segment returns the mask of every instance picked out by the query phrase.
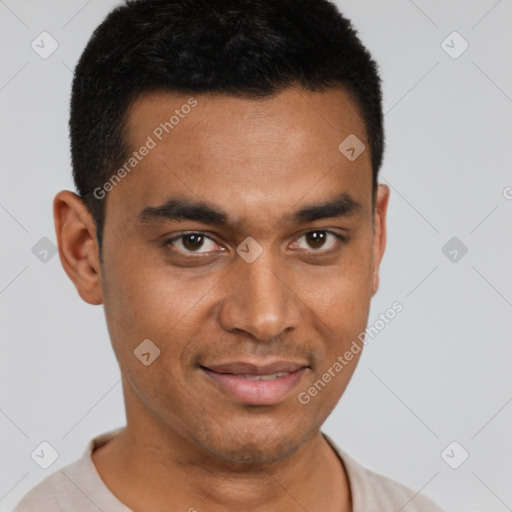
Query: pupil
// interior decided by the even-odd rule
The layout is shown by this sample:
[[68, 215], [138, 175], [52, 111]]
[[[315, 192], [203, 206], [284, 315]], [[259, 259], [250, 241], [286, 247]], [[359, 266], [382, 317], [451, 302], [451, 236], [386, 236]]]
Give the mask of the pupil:
[[189, 250], [193, 251], [198, 249], [202, 246], [203, 242], [203, 235], [192, 234], [184, 236], [183, 244], [187, 250]]
[[312, 232], [307, 235], [308, 237], [308, 242], [311, 247], [316, 248], [320, 248], [324, 244], [326, 235], [325, 232]]

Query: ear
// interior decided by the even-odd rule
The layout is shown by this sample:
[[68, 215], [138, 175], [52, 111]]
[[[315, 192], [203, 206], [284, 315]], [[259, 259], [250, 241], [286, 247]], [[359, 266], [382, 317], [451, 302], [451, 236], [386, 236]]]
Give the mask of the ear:
[[379, 285], [379, 271], [380, 265], [384, 252], [386, 244], [386, 217], [390, 191], [388, 185], [378, 185], [374, 214], [373, 225], [374, 223], [373, 244], [373, 259], [374, 269], [372, 285], [372, 297], [377, 292]]
[[79, 294], [84, 301], [92, 305], [100, 305], [103, 301], [101, 286], [99, 252], [96, 237], [96, 228], [92, 217], [88, 209], [79, 196], [69, 191], [61, 191], [55, 196], [53, 204], [54, 221], [61, 263], [66, 273], [76, 287]]

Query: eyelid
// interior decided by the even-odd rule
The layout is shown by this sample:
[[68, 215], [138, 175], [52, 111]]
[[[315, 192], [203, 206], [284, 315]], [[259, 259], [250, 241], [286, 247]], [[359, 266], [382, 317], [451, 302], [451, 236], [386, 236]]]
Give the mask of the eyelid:
[[[303, 232], [295, 238], [294, 243], [295, 243], [303, 237], [311, 233], [317, 232], [321, 232], [332, 235], [337, 239], [338, 243], [346, 243], [348, 240], [348, 236], [337, 232], [331, 229], [327, 228], [313, 228], [307, 230]], [[335, 250], [337, 248], [325, 249], [321, 248], [317, 249], [311, 249], [298, 249], [304, 251], [310, 251], [313, 253], [318, 253], [318, 254], [322, 253], [326, 254]]]
[[[189, 235], [199, 235], [204, 237], [208, 239], [218, 245], [222, 245], [213, 238], [208, 232], [200, 231], [186, 231], [165, 239], [163, 244], [165, 247], [170, 246], [177, 252], [181, 254], [193, 255], [194, 254], [208, 254], [213, 251], [196, 252], [192, 251], [184, 252], [180, 250], [173, 247], [173, 243]], [[222, 252], [221, 250], [217, 252]], [[225, 248], [222, 249], [225, 250]]]
[[[191, 231], [182, 232], [170, 238], [166, 238], [164, 242], [164, 246], [169, 246], [173, 247], [173, 243], [189, 235], [200, 235], [221, 246], [222, 246], [212, 235], [204, 231]], [[295, 243], [303, 237], [314, 232], [323, 232], [332, 235], [341, 243], [347, 242], [348, 236], [342, 234], [327, 228], [310, 228], [295, 237], [292, 243]], [[174, 248], [175, 251], [181, 254], [191, 255], [198, 254], [196, 255], [203, 254], [201, 255], [210, 254], [216, 251], [205, 251], [201, 252], [189, 251], [185, 252]], [[336, 249], [324, 249], [320, 248], [318, 249], [297, 249], [300, 251], [310, 251], [313, 253], [329, 253]], [[223, 250], [218, 252], [223, 252], [227, 249], [223, 248]]]

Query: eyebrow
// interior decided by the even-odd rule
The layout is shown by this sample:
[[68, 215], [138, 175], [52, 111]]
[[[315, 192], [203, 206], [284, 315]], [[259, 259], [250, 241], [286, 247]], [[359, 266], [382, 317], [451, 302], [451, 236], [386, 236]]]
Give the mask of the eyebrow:
[[[194, 221], [205, 224], [223, 227], [234, 227], [237, 223], [230, 221], [228, 214], [217, 206], [203, 201], [197, 201], [186, 198], [171, 198], [163, 204], [155, 207], [145, 207], [137, 216], [135, 220], [142, 224], [170, 221]], [[295, 223], [305, 223], [328, 218], [346, 217], [357, 213], [362, 209], [362, 205], [346, 193], [341, 193], [327, 202], [309, 205], [302, 208], [285, 216], [285, 219]]]

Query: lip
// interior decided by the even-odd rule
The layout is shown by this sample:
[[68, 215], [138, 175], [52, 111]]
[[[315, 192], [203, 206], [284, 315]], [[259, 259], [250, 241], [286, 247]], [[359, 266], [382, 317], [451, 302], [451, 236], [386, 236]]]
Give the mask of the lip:
[[308, 365], [304, 363], [299, 363], [287, 361], [276, 361], [276, 362], [264, 364], [260, 364], [245, 362], [236, 362], [214, 365], [202, 366], [217, 373], [243, 374], [250, 375], [267, 375], [277, 373], [290, 373]]
[[[229, 363], [220, 365], [200, 366], [200, 370], [209, 380], [214, 382], [219, 389], [238, 402], [243, 404], [260, 405], [273, 405], [283, 401], [298, 384], [302, 377], [309, 367], [305, 364], [279, 361], [270, 364], [260, 365], [242, 362]], [[274, 376], [264, 380], [258, 380], [263, 376]], [[281, 376], [274, 375], [282, 373], [287, 375]]]

